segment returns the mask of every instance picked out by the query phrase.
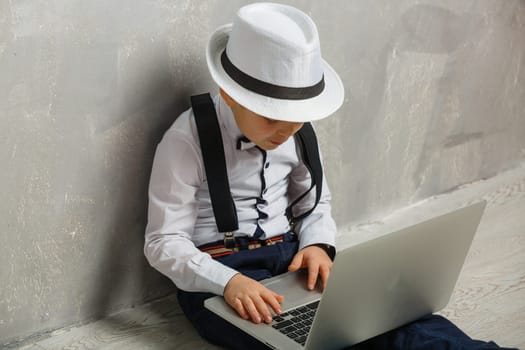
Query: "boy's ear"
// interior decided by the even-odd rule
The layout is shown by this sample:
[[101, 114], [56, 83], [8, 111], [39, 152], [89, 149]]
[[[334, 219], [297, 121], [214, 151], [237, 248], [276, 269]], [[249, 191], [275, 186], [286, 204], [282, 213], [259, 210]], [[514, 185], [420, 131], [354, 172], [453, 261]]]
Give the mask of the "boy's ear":
[[235, 102], [221, 87], [219, 90], [219, 92], [220, 94], [223, 99], [230, 108], [231, 108], [234, 106]]

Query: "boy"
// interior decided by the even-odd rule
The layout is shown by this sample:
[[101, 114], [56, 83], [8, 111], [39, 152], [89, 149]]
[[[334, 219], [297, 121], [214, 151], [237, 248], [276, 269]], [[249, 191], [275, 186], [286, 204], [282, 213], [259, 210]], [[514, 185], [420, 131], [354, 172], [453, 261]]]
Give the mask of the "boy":
[[335, 252], [336, 227], [330, 213], [330, 195], [326, 182], [322, 182], [322, 194], [316, 208], [292, 228], [286, 215], [286, 209], [291, 202], [305, 194], [293, 209], [294, 216], [307, 211], [315, 205], [315, 192], [310, 190], [311, 175], [292, 136], [307, 122], [324, 118], [337, 110], [343, 102], [344, 90], [338, 75], [321, 57], [317, 28], [309, 17], [295, 8], [278, 4], [256, 3], [241, 8], [233, 24], [220, 27], [210, 39], [207, 51], [207, 62], [211, 75], [220, 88], [214, 104], [222, 135], [228, 178], [238, 217], [239, 229], [234, 232], [236, 243], [245, 248], [237, 251], [228, 248], [225, 236], [218, 232], [209, 192], [194, 115], [191, 109], [183, 113], [166, 133], [157, 149], [151, 177], [149, 210], [145, 246], [145, 253], [151, 265], [167, 276], [177, 285], [179, 302], [186, 315], [202, 336], [217, 344], [228, 348], [247, 349], [267, 348], [262, 344], [206, 310], [203, 305], [205, 299], [215, 294], [224, 295], [225, 300], [242, 317], [257, 323], [271, 323], [272, 313], [279, 314], [283, 297], [264, 287], [257, 281], [289, 270], [294, 271], [303, 268], [308, 270], [308, 288], [312, 289], [319, 278], [323, 286], [327, 283]]

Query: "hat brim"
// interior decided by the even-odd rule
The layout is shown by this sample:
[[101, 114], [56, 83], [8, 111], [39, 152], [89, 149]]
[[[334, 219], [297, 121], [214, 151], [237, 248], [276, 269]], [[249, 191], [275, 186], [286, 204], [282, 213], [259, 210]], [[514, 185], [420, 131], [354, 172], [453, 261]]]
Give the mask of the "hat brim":
[[342, 105], [344, 98], [344, 87], [340, 78], [331, 66], [323, 60], [323, 66], [325, 83], [325, 87], [321, 94], [315, 97], [301, 100], [295, 100], [281, 99], [264, 96], [251, 91], [243, 87], [229, 77], [223, 68], [220, 57], [226, 46], [232, 28], [232, 24], [227, 24], [217, 29], [210, 39], [208, 45], [206, 52], [207, 65], [211, 75], [215, 82], [231, 97], [238, 103], [255, 113], [271, 119], [295, 122], [303, 122], [319, 120], [328, 116], [335, 112]]

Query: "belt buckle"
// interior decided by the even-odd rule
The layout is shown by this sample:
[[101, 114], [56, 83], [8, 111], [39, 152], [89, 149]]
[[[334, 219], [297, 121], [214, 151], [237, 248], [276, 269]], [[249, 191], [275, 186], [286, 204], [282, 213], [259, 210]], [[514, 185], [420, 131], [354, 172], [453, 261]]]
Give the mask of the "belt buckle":
[[278, 244], [276, 243], [280, 243], [284, 241], [282, 234], [281, 236], [273, 237], [274, 238], [269, 238], [264, 241], [264, 245], [272, 246]]
[[225, 232], [224, 235], [224, 244], [225, 248], [230, 249], [234, 249], [235, 247], [235, 240], [234, 233], [232, 232]]

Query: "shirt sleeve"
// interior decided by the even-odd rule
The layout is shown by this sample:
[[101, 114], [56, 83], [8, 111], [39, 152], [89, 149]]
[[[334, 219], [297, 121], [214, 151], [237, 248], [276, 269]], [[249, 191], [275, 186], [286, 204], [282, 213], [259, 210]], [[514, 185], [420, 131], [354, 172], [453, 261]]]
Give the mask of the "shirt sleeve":
[[[330, 206], [331, 194], [325, 176], [323, 176], [322, 191], [320, 201], [312, 213], [296, 224], [295, 230], [299, 237], [300, 242], [299, 249], [315, 244], [326, 244], [335, 247], [335, 239], [337, 230], [335, 222], [331, 214], [331, 204]], [[305, 164], [301, 162], [291, 173], [289, 187], [289, 196], [291, 201], [303, 194], [310, 188], [311, 182], [311, 175]], [[311, 209], [315, 203], [315, 187], [302, 200], [293, 207], [293, 215], [296, 216]]]
[[172, 280], [178, 288], [188, 291], [210, 292], [221, 296], [228, 281], [238, 272], [212, 259], [210, 255], [202, 252], [196, 248], [191, 239], [198, 213], [198, 204], [195, 196], [205, 178], [200, 150], [190, 136], [183, 134], [172, 128], [167, 132], [157, 148], [152, 169], [149, 188], [148, 225], [146, 229], [144, 251], [146, 257], [151, 265]]

